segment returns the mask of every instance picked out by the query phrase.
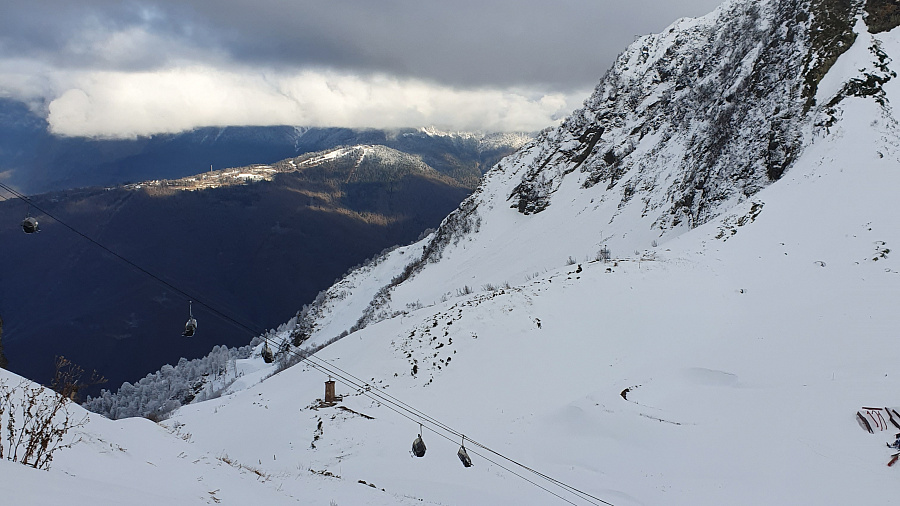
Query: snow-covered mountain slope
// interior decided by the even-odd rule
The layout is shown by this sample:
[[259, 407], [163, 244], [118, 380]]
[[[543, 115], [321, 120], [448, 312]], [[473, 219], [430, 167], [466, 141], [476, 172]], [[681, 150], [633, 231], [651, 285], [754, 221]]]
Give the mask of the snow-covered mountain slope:
[[[189, 436], [173, 427], [163, 427], [140, 417], [113, 422], [70, 403], [69, 408], [74, 420], [89, 417], [85, 426], [69, 433], [63, 443], [74, 443], [71, 448], [59, 450], [55, 455], [49, 471], [36, 469], [0, 458], [0, 486], [4, 504], [23, 506], [58, 504], [88, 505], [113, 504], [151, 505], [163, 503], [182, 504], [206, 504], [218, 502], [216, 495], [228, 490], [235, 504], [249, 504], [258, 501], [270, 504], [283, 503], [285, 496], [263, 485], [258, 475], [234, 464], [224, 453], [210, 454], [191, 445]], [[16, 388], [16, 394], [22, 394], [21, 386], [31, 382], [0, 369], [0, 384]], [[13, 395], [12, 404], [20, 403], [21, 395]], [[4, 448], [9, 448], [4, 427]]]
[[[108, 455], [87, 444], [60, 453], [50, 473], [21, 475], [31, 493], [0, 483], [24, 504], [53, 502], [73, 474], [92, 483], [116, 485], [116, 498], [150, 489], [169, 502], [241, 504], [249, 493], [270, 504], [682, 504], [711, 505], [891, 503], [899, 494], [896, 466], [888, 468], [894, 429], [868, 434], [854, 420], [861, 407], [900, 407], [894, 343], [900, 320], [896, 307], [900, 275], [895, 249], [900, 242], [900, 137], [892, 104], [900, 99], [894, 58], [900, 53], [900, 31], [868, 33], [858, 4], [846, 4], [855, 35], [819, 80], [787, 73], [763, 96], [742, 97], [735, 136], [708, 165], [678, 140], [696, 138], [694, 146], [704, 145], [699, 130], [684, 132], [669, 115], [646, 117], [673, 134], [668, 142], [653, 142], [649, 131], [619, 163], [624, 171], [611, 186], [601, 159], [633, 128], [608, 126], [596, 141], [572, 130], [573, 118], [493, 169], [479, 190], [428, 239], [394, 251], [348, 276], [328, 291], [282, 339], [300, 333], [309, 345], [325, 342], [347, 329], [356, 331], [317, 353], [317, 360], [340, 368], [336, 391], [344, 396], [334, 407], [319, 404], [327, 374], [305, 362], [263, 380], [274, 369], [257, 358], [239, 361], [230, 373], [238, 378], [221, 398], [183, 407], [164, 424], [185, 440], [142, 421], [99, 422], [84, 433], [128, 448]], [[819, 68], [808, 51], [809, 29], [839, 2], [811, 6], [772, 0], [750, 3], [730, 1], [707, 18], [676, 23], [666, 37], [711, 55], [693, 36], [738, 37], [749, 4], [759, 6], [752, 26], [784, 27], [793, 18], [796, 31], [783, 56], [801, 69]], [[770, 173], [769, 148], [754, 144], [775, 109], [793, 110], [784, 131], [794, 147], [781, 174]], [[454, 454], [462, 441], [455, 433], [465, 434], [474, 467], [464, 468]], [[423, 459], [409, 455], [421, 422], [428, 451]], [[590, 495], [580, 495], [506, 460], [504, 456]], [[583, 117], [607, 91], [609, 75], [578, 116]], [[651, 36], [632, 45], [616, 68], [650, 42]], [[144, 461], [152, 472], [139, 473], [118, 463]], [[368, 384], [357, 391], [342, 370]], [[769, 33], [770, 47], [787, 34], [780, 29]], [[541, 182], [534, 192], [521, 190], [527, 181]], [[632, 197], [624, 200], [628, 180], [634, 182]], [[612, 260], [596, 260], [605, 245]], [[412, 414], [386, 394], [421, 412]], [[773, 101], [783, 84], [786, 102]], [[676, 204], [691, 194], [691, 206]], [[78, 497], [69, 504], [93, 504]], [[626, 113], [623, 125], [638, 120]]]
[[662, 34], [642, 37], [623, 53], [586, 103], [557, 129], [547, 131], [521, 151], [503, 160], [488, 173], [481, 187], [450, 216], [431, 239], [415, 246], [422, 254], [413, 254], [406, 267], [391, 284], [353, 293], [369, 302], [366, 313], [347, 314], [361, 304], [340, 299], [340, 317], [308, 319], [310, 326], [326, 327], [333, 338], [333, 319], [365, 323], [405, 311], [407, 306], [427, 305], [465, 290], [524, 282], [527, 278], [569, 262], [597, 258], [607, 248], [616, 257], [635, 256], [742, 205], [755, 215], [763, 209], [750, 203], [757, 193], [781, 177], [812, 145], [828, 141], [849, 96], [867, 97], [879, 106], [877, 113], [888, 125], [894, 120], [889, 102], [881, 98], [893, 81], [890, 52], [884, 49], [883, 36], [867, 34], [865, 25], [853, 26], [864, 13], [859, 2], [771, 2], [728, 1], [705, 18], [679, 20]]

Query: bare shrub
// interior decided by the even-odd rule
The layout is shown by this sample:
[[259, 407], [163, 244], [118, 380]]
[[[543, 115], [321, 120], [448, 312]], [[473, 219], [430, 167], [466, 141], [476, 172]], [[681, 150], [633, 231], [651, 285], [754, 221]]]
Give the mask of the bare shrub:
[[79, 377], [71, 374], [74, 369], [68, 369], [60, 374], [60, 359], [66, 364], [71, 364], [60, 357], [54, 385], [61, 393], [54, 392], [40, 385], [24, 381], [15, 386], [8, 386], [5, 381], [0, 381], [0, 457], [38, 469], [48, 469], [56, 451], [70, 447], [79, 440], [64, 441], [70, 430], [84, 426], [89, 420], [88, 415], [78, 418], [69, 408], [69, 403], [78, 391]]
[[595, 257], [596, 261], [608, 262], [611, 258], [611, 254], [609, 248], [604, 245], [597, 253]]
[[56, 392], [69, 400], [77, 402], [80, 400], [79, 395], [79, 391], [92, 386], [104, 384], [108, 381], [95, 370], [87, 380], [82, 380], [85, 371], [79, 366], [62, 356], [57, 356], [55, 364], [55, 374], [50, 386]]
[[473, 293], [473, 289], [467, 285], [466, 284], [463, 288], [457, 289], [457, 296], [461, 296], [468, 295]]

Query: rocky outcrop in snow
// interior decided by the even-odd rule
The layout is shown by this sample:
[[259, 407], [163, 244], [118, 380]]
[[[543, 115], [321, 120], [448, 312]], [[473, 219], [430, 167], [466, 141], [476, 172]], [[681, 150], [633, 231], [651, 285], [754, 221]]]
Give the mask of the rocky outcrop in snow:
[[524, 214], [540, 212], [548, 206], [563, 177], [575, 171], [585, 172], [584, 191], [605, 192], [623, 207], [633, 199], [640, 202], [642, 214], [653, 216], [653, 226], [664, 231], [683, 223], [692, 228], [721, 213], [724, 206], [743, 201], [783, 175], [803, 148], [803, 131], [818, 80], [853, 39], [847, 34], [857, 9], [852, 2], [731, 1], [704, 18], [680, 20], [660, 34], [641, 37], [620, 56], [583, 107], [532, 147], [536, 155], [508, 199]]

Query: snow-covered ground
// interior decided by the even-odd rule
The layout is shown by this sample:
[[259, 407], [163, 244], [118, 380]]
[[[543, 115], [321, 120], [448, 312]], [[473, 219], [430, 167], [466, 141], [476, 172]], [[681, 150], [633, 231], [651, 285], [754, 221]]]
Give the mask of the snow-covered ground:
[[[900, 263], [895, 248], [900, 247], [900, 144], [893, 112], [871, 98], [847, 97], [837, 108], [838, 121], [827, 130], [808, 128], [805, 152], [782, 179], [697, 229], [668, 234], [654, 247], [641, 215], [619, 216], [613, 229], [607, 209], [581, 188], [575, 173], [563, 181], [550, 208], [532, 217], [521, 214], [504, 200], [512, 177], [496, 170], [483, 186], [480, 230], [447, 247], [441, 259], [393, 289], [389, 307], [404, 313], [372, 324], [318, 352], [317, 359], [368, 383], [370, 391], [359, 390], [338, 378], [337, 393], [344, 396], [334, 407], [320, 404], [328, 374], [304, 363], [275, 374], [257, 358], [237, 362], [244, 374], [221, 398], [186, 406], [159, 425], [140, 418], [112, 422], [95, 415], [77, 435], [83, 440], [58, 454], [48, 473], [0, 460], [3, 504], [486, 504], [743, 505], [774, 504], [890, 504], [900, 498], [900, 467], [888, 467], [893, 430], [869, 434], [854, 419], [862, 406], [900, 406], [900, 374], [894, 345], [900, 326]], [[393, 251], [384, 262], [354, 274], [335, 289], [346, 293], [328, 304], [312, 342], [323, 341], [354, 325], [369, 299], [421, 251], [425, 242]], [[861, 34], [819, 89], [821, 103], [838, 92], [845, 80], [872, 66], [872, 35]], [[900, 55], [896, 32], [874, 35], [887, 55]], [[422, 422], [428, 451], [420, 460], [409, 453]], [[619, 244], [610, 262], [597, 261], [592, 254], [605, 243]], [[462, 433], [475, 466], [465, 469], [455, 455], [462, 441]], [[888, 99], [900, 96], [896, 78], [883, 86]], [[579, 495], [545, 478], [550, 477], [590, 495]]]

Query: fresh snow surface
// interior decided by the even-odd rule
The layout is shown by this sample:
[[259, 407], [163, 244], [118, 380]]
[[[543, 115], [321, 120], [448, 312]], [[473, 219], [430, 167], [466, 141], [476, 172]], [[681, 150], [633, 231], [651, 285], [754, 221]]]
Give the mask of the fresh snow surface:
[[[617, 218], [615, 230], [607, 227], [612, 208], [580, 190], [575, 177], [566, 178], [547, 211], [526, 217], [509, 208], [504, 192], [514, 175], [494, 171], [481, 191], [485, 205], [479, 232], [467, 235], [391, 294], [390, 307], [402, 313], [365, 327], [319, 352], [318, 356], [503, 455], [614, 505], [892, 504], [900, 495], [900, 467], [889, 467], [891, 432], [868, 434], [854, 419], [862, 406], [900, 406], [900, 379], [895, 348], [900, 321], [898, 310], [900, 226], [900, 155], [894, 115], [870, 98], [849, 97], [839, 105], [839, 121], [826, 132], [810, 130], [804, 154], [782, 179], [710, 222], [650, 246], [653, 237], [624, 223], [641, 223], [640, 215]], [[48, 473], [0, 460], [2, 503], [19, 505], [174, 504], [540, 504], [591, 503], [470, 444], [473, 467], [463, 468], [455, 455], [460, 441], [443, 439], [431, 423], [425, 426], [426, 457], [419, 459], [409, 453], [421, 419], [408, 419], [338, 380], [339, 405], [318, 408], [326, 375], [302, 363], [268, 378], [273, 368], [251, 359], [237, 362], [244, 374], [223, 397], [184, 407], [159, 425], [144, 419], [106, 420], [96, 415], [75, 435], [83, 441], [57, 454]], [[332, 291], [345, 293], [325, 306], [312, 342], [320, 342], [352, 327], [372, 296], [421, 251], [422, 243], [392, 251], [382, 262], [354, 273]], [[868, 48], [876, 37], [888, 55], [900, 54], [896, 32], [873, 36], [861, 31], [854, 47], [835, 65], [848, 77], [872, 64]], [[598, 247], [617, 239], [611, 263], [589, 260]], [[486, 459], [491, 458], [563, 498], [555, 497]], [[896, 78], [884, 86], [888, 98], [900, 99]], [[839, 91], [842, 82], [825, 82], [819, 93]], [[8, 384], [19, 380], [0, 370]]]

